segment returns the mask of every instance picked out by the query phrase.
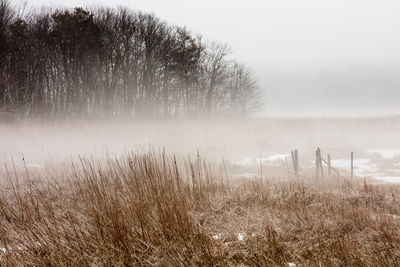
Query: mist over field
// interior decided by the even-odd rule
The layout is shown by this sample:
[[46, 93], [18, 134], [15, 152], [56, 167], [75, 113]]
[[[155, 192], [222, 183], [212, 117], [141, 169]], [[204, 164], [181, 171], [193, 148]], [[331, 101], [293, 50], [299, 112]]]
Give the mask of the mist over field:
[[276, 118], [216, 119], [128, 120], [70, 121], [59, 122], [35, 121], [1, 125], [0, 142], [2, 149], [1, 160], [10, 163], [12, 158], [19, 167], [25, 164], [32, 169], [41, 169], [50, 164], [68, 164], [82, 157], [101, 159], [111, 158], [125, 153], [136, 152], [145, 153], [149, 151], [166, 152], [177, 155], [185, 155], [194, 158], [199, 154], [212, 162], [229, 164], [234, 175], [248, 174], [259, 175], [260, 169], [260, 159], [265, 168], [277, 165], [282, 172], [287, 172], [287, 160], [291, 161], [290, 151], [297, 149], [300, 153], [301, 166], [306, 169], [314, 167], [315, 151], [319, 147], [323, 152], [325, 157], [329, 153], [337, 166], [347, 172], [350, 170], [350, 152], [355, 152], [356, 166], [361, 177], [391, 177], [397, 180], [400, 174], [400, 140], [397, 136], [400, 129], [400, 116], [383, 116], [381, 117], [345, 118]]
[[255, 1], [239, 2], [206, 0], [195, 5], [190, 1], [101, 1], [20, 1], [0, 0], [0, 266], [367, 266], [400, 266], [400, 147], [399, 64], [400, 60], [399, 3], [391, 0], [343, 1]]

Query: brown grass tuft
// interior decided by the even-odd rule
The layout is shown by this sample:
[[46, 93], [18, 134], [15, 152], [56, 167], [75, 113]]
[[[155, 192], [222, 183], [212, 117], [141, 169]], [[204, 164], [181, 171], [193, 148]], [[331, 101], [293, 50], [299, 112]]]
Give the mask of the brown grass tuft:
[[194, 160], [178, 158], [155, 153], [133, 154], [101, 162], [84, 159], [63, 171], [55, 172], [50, 180], [44, 172], [36, 173], [5, 170], [0, 199], [0, 261], [5, 265], [74, 265], [92, 266], [97, 265], [276, 265], [287, 266], [290, 261], [298, 266], [396, 266], [400, 265], [400, 207], [399, 199], [400, 187], [392, 185], [373, 185], [356, 179], [352, 182], [326, 178], [322, 180], [309, 179], [295, 180], [285, 177], [244, 179], [228, 178], [222, 167], [207, 164], [199, 156]]

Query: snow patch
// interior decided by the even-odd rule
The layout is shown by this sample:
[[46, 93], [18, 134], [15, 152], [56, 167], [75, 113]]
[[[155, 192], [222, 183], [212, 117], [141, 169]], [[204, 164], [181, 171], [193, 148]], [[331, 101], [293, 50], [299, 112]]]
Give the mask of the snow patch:
[[374, 179], [384, 182], [389, 183], [393, 183], [397, 184], [400, 183], [400, 176], [373, 176]]
[[222, 234], [220, 233], [218, 234], [216, 234], [211, 237], [215, 240], [220, 240], [222, 238]]
[[400, 216], [399, 215], [391, 214], [383, 214], [384, 216], [391, 217], [394, 219], [400, 219]]
[[[268, 161], [270, 162], [284, 160], [289, 157], [291, 156], [288, 154], [276, 154], [274, 155], [273, 155], [263, 159], [260, 160], [264, 161]], [[260, 161], [259, 159], [258, 162]]]
[[267, 157], [259, 158], [247, 158], [240, 160], [232, 162], [232, 164], [236, 165], [249, 166], [260, 164], [260, 163], [273, 164], [279, 163], [279, 161], [283, 161], [291, 156], [288, 154], [276, 154]]
[[370, 149], [366, 151], [371, 154], [377, 154], [383, 158], [388, 159], [392, 159], [397, 156], [400, 155], [400, 149]]
[[243, 241], [244, 239], [245, 234], [238, 233], [237, 236], [238, 241]]
[[29, 168], [37, 168], [37, 169], [42, 167], [40, 166], [42, 165], [36, 164], [26, 164], [26, 167]]
[[[353, 165], [354, 167], [354, 171], [355, 175], [363, 176], [366, 173], [374, 173], [378, 171], [377, 164], [373, 163], [370, 162], [372, 161], [368, 158], [360, 158], [358, 159], [354, 159]], [[349, 169], [351, 168], [351, 163], [350, 159], [346, 160], [347, 159], [335, 159], [337, 160], [332, 160], [331, 163], [332, 167], [336, 168]]]

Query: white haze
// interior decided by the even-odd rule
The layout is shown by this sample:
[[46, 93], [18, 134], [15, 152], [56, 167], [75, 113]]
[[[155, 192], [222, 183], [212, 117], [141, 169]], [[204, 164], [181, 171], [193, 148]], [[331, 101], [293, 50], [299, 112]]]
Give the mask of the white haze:
[[185, 26], [209, 39], [227, 43], [231, 46], [236, 57], [252, 67], [265, 91], [267, 106], [257, 115], [284, 116], [349, 116], [400, 113], [399, 96], [400, 48], [400, 2], [395, 0], [356, 0], [352, 1], [338, 0], [310, 0], [298, 1], [294, 0], [272, 1], [251, 0], [247, 1], [211, 0], [198, 1], [178, 0], [109, 0], [83, 1], [29, 0], [28, 4], [36, 6], [42, 5], [59, 6], [88, 6], [99, 5], [116, 6], [121, 5], [149, 12], [153, 12], [163, 19], [176, 25]]
[[[49, 5], [54, 7], [75, 6], [91, 7], [101, 5], [116, 7], [120, 5], [148, 12], [153, 12], [162, 19], [175, 25], [184, 26], [207, 39], [229, 44], [236, 58], [248, 64], [254, 71], [265, 93], [266, 105], [257, 115], [269, 118], [194, 120], [148, 120], [114, 121], [24, 122], [11, 125], [0, 123], [0, 160], [9, 163], [12, 155], [17, 165], [22, 166], [21, 160], [23, 156], [29, 168], [40, 168], [49, 163], [76, 159], [78, 155], [87, 156], [93, 155], [97, 159], [132, 151], [162, 150], [182, 156], [196, 157], [198, 152], [212, 162], [220, 162], [224, 158], [230, 170], [237, 174], [254, 174], [260, 171], [257, 159], [263, 163], [279, 160], [280, 165], [271, 166], [285, 172], [290, 166], [283, 160], [294, 148], [299, 150], [301, 168], [315, 167], [315, 148], [320, 147], [324, 155], [331, 153], [334, 166], [348, 171], [350, 151], [355, 153], [355, 175], [400, 182], [400, 116], [382, 116], [386, 114], [400, 114], [400, 74], [400, 2], [392, 0], [326, 0], [238, 1], [138, 0], [134, 1], [114, 0], [79, 1], [31, 0], [27, 3], [34, 6]], [[269, 175], [277, 172], [264, 170]]]
[[[355, 175], [378, 178], [383, 177], [395, 177], [400, 183], [400, 140], [398, 136], [400, 129], [400, 116], [393, 117], [380, 117], [345, 119], [311, 118], [227, 119], [201, 120], [156, 120], [70, 121], [58, 122], [34, 121], [11, 124], [0, 123], [0, 163], [6, 163], [12, 170], [13, 162], [17, 168], [26, 166], [30, 169], [52, 168], [53, 164], [68, 163], [63, 166], [70, 166], [71, 160], [78, 163], [78, 156], [99, 160], [109, 157], [114, 158], [126, 153], [138, 153], [154, 150], [159, 153], [164, 150], [169, 156], [173, 153], [180, 157], [196, 158], [198, 153], [212, 163], [220, 163], [224, 160], [229, 171], [236, 175], [258, 175], [260, 171], [259, 158], [263, 162], [265, 173], [270, 176], [287, 170], [285, 155], [289, 155], [291, 150], [299, 149], [301, 169], [314, 168], [315, 148], [320, 147], [324, 157], [330, 152], [334, 167], [340, 168], [342, 173], [348, 172], [350, 152], [355, 152]], [[0, 173], [4, 168], [0, 168]]]

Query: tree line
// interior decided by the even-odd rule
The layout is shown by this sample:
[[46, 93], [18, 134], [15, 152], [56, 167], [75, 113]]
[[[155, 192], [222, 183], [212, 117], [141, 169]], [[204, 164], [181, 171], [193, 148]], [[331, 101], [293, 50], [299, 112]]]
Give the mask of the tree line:
[[0, 0], [0, 111], [21, 115], [25, 118], [37, 116], [56, 118], [144, 117], [161, 117], [190, 116], [199, 117], [225, 115], [246, 116], [261, 104], [261, 92], [253, 75], [247, 66], [234, 60], [227, 45], [204, 41], [201, 36], [192, 33], [184, 27], [171, 26], [152, 14], [136, 12], [127, 8], [103, 8], [87, 9], [79, 8], [59, 10], [43, 9], [22, 12], [7, 0]]

